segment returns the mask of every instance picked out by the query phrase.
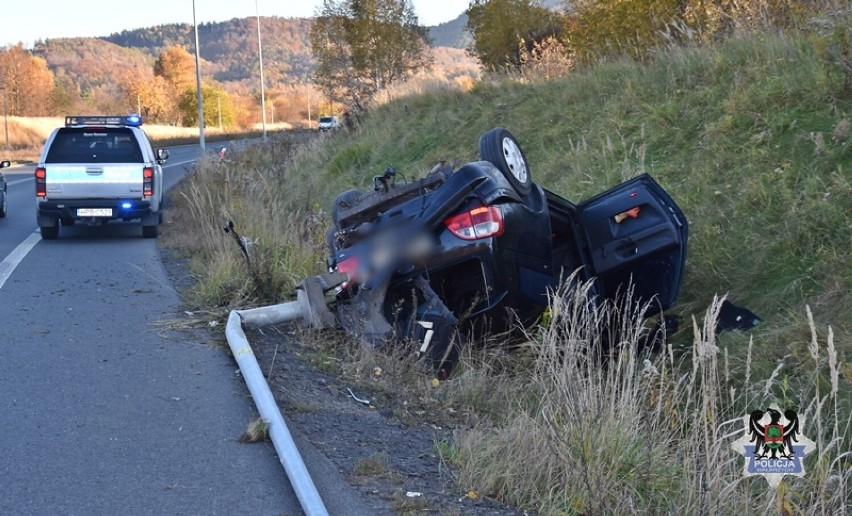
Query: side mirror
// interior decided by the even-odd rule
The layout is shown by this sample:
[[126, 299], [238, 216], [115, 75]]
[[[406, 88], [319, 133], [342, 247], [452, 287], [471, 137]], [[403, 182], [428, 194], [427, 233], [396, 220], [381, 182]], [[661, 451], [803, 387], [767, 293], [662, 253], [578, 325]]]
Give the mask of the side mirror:
[[8, 160], [2, 160], [4, 161], [0, 162], [0, 168], [4, 168], [9, 167], [11, 166], [11, 162]]
[[169, 158], [169, 152], [167, 149], [159, 148], [156, 151], [156, 155], [158, 163], [160, 164], [164, 164]]

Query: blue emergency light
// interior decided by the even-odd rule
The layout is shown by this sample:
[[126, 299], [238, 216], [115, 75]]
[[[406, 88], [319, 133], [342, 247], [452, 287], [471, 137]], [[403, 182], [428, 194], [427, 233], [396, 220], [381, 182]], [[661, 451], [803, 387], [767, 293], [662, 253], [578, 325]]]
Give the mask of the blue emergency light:
[[137, 114], [132, 114], [125, 116], [65, 116], [65, 127], [80, 126], [116, 126], [139, 127], [143, 124], [141, 116]]

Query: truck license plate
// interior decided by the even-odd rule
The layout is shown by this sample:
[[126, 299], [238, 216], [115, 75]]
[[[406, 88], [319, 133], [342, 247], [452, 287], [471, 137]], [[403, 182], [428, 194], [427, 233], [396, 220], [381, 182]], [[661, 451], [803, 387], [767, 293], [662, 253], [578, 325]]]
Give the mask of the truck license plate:
[[111, 208], [81, 208], [77, 210], [77, 216], [82, 217], [110, 217], [114, 214]]

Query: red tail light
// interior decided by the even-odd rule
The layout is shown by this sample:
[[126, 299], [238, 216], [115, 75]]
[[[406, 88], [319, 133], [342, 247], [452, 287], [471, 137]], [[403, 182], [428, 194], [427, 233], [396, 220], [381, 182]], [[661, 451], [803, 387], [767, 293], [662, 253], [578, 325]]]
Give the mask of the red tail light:
[[352, 256], [345, 259], [338, 263], [336, 268], [338, 272], [345, 273], [350, 279], [341, 285], [343, 289], [347, 289], [352, 283], [357, 282], [357, 275], [359, 264], [357, 256]]
[[473, 240], [502, 235], [504, 228], [502, 210], [496, 206], [481, 206], [464, 213], [458, 214], [448, 218], [444, 221], [445, 226], [456, 236], [465, 240]]
[[143, 196], [148, 197], [152, 197], [154, 190], [154, 169], [151, 167], [145, 167], [143, 170]]
[[35, 178], [36, 196], [42, 198], [46, 197], [46, 169], [42, 167], [37, 167], [34, 174]]

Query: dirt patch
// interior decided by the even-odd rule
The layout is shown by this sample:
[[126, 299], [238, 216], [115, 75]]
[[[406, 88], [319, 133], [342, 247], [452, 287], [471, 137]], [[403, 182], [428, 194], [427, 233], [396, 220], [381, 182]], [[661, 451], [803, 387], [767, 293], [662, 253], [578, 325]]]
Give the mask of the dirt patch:
[[[254, 331], [247, 334], [263, 371], [286, 420], [338, 467], [351, 484], [370, 497], [376, 497], [387, 502], [387, 510], [394, 512], [420, 512], [440, 514], [521, 514], [515, 510], [486, 498], [472, 499], [452, 481], [451, 473], [441, 462], [436, 445], [453, 439], [451, 429], [428, 423], [409, 424], [396, 418], [391, 409], [374, 400], [374, 394], [368, 390], [358, 391], [355, 387], [322, 372], [309, 359], [313, 351], [295, 342], [285, 334], [267, 330], [262, 333]], [[368, 405], [355, 400], [349, 390], [359, 399], [372, 402]]]

